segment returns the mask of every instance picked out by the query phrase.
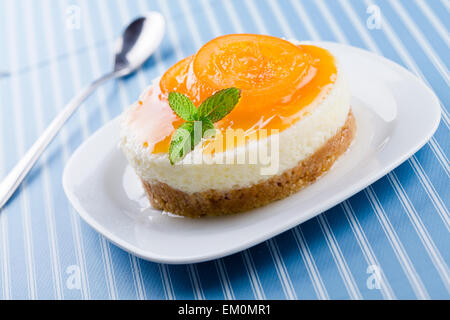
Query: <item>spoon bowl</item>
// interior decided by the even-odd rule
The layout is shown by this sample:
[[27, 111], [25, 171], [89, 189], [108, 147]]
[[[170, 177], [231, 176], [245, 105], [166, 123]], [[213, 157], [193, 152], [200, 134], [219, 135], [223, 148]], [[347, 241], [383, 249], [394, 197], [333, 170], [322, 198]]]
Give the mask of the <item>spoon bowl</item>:
[[114, 66], [114, 71], [117, 72], [121, 71], [121, 77], [131, 73], [141, 66], [154, 52], [159, 46], [164, 36], [165, 24], [165, 18], [158, 12], [151, 11], [133, 21], [132, 21], [124, 31], [122, 37], [119, 38], [116, 43], [116, 50]]

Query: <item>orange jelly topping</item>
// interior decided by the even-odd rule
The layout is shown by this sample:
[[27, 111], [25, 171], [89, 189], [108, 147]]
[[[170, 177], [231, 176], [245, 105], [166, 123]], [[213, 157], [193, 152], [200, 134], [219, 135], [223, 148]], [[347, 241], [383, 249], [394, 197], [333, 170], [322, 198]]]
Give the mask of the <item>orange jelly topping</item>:
[[[224, 133], [228, 129], [242, 129], [248, 137], [261, 129], [267, 129], [269, 135], [271, 129], [285, 130], [302, 117], [301, 111], [323, 93], [327, 91], [336, 80], [337, 70], [333, 56], [324, 49], [309, 45], [295, 45], [290, 42], [270, 36], [246, 34], [236, 34], [219, 37], [205, 44], [197, 53], [178, 62], [167, 71], [161, 79], [157, 98], [161, 103], [155, 103], [154, 89], [142, 98], [143, 104], [137, 108], [131, 120], [137, 122], [148, 121], [147, 126], [153, 126], [145, 136], [146, 145], [153, 146], [152, 153], [168, 152], [172, 132], [184, 121], [176, 116], [168, 105], [167, 98], [169, 92], [175, 91], [187, 95], [197, 107], [208, 97], [220, 89], [235, 87], [241, 89], [241, 99], [230, 114], [215, 124], [216, 129]], [[150, 120], [138, 119], [144, 117]]]

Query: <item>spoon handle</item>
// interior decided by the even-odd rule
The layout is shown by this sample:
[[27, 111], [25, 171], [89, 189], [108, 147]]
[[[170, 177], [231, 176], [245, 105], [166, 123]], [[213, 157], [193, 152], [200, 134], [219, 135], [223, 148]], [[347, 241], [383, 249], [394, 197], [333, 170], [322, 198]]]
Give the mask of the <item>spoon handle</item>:
[[95, 89], [106, 81], [118, 76], [120, 72], [111, 72], [94, 81], [71, 100], [51, 123], [23, 157], [0, 184], [0, 209], [3, 207], [21, 183], [45, 149], [53, 139], [64, 124], [82, 103]]

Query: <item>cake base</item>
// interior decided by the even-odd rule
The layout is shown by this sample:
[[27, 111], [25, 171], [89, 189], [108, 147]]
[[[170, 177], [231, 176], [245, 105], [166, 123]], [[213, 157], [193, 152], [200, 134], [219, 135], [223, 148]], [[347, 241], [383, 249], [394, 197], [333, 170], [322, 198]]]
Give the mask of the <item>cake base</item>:
[[142, 181], [150, 202], [154, 208], [189, 217], [214, 216], [237, 213], [245, 211], [266, 205], [274, 201], [282, 199], [298, 191], [314, 181], [325, 172], [329, 170], [338, 157], [348, 149], [355, 135], [356, 127], [354, 115], [350, 112], [344, 126], [318, 150], [310, 156], [298, 163], [295, 167], [261, 182], [245, 188], [238, 188], [225, 191], [210, 190], [202, 192], [188, 193], [175, 189], [162, 182], [150, 182]]

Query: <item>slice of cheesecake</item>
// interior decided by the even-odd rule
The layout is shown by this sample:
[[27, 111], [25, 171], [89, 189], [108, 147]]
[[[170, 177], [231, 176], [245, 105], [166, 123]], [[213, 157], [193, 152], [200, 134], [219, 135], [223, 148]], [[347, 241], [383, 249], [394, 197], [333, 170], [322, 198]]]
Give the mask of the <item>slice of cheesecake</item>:
[[[286, 197], [312, 182], [329, 169], [338, 157], [346, 151], [353, 139], [356, 128], [350, 105], [350, 93], [341, 70], [336, 60], [327, 50], [311, 45], [296, 45], [284, 40], [268, 36], [239, 34], [220, 37], [209, 42], [194, 55], [184, 59], [176, 64], [144, 91], [139, 100], [125, 111], [122, 117], [121, 146], [128, 160], [142, 181], [151, 203], [155, 208], [190, 217], [236, 213], [252, 209]], [[216, 137], [204, 139], [179, 163], [171, 164], [168, 153], [172, 135], [184, 121], [175, 114], [169, 105], [168, 96], [170, 92], [183, 93], [192, 100], [197, 107], [208, 97], [220, 90], [229, 87], [235, 87], [241, 89], [241, 98], [233, 110], [225, 118], [215, 123]]]

